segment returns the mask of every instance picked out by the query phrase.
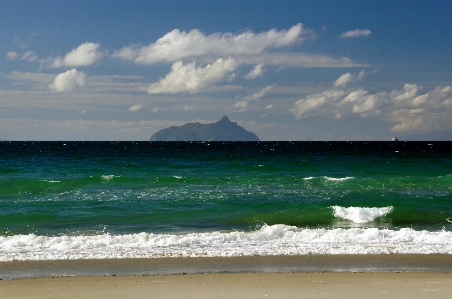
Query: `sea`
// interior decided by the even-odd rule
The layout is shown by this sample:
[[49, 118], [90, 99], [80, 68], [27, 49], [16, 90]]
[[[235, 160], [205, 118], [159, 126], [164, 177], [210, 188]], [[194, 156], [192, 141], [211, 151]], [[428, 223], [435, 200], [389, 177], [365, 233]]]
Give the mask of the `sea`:
[[0, 145], [0, 261], [19, 261], [138, 258], [256, 256], [329, 254], [452, 254], [452, 142], [427, 141], [409, 142], [111, 142], [16, 142], [2, 141]]

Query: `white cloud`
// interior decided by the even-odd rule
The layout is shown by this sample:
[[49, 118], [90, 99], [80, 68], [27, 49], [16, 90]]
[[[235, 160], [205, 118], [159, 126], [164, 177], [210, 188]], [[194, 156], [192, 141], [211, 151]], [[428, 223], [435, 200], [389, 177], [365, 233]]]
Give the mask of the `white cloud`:
[[260, 33], [255, 33], [251, 31], [247, 31], [239, 34], [227, 33], [217, 33], [210, 35], [205, 35], [197, 29], [187, 32], [176, 29], [166, 34], [155, 42], [145, 46], [135, 45], [123, 48], [112, 55], [118, 59], [129, 60], [142, 64], [151, 64], [159, 62], [172, 62], [181, 60], [188, 57], [197, 57], [206, 55], [221, 56], [226, 56], [248, 54], [258, 54], [270, 48], [278, 48], [288, 46], [298, 42], [313, 38], [314, 35], [311, 29], [304, 29], [302, 23], [293, 26], [288, 30], [284, 30], [278, 31], [275, 29]]
[[298, 118], [300, 118], [307, 113], [317, 109], [325, 104], [329, 100], [333, 100], [337, 99], [341, 97], [345, 94], [345, 91], [339, 90], [328, 90], [324, 92], [312, 95], [306, 97], [306, 99], [301, 99], [294, 103], [294, 107], [289, 110]]
[[75, 49], [65, 55], [64, 58], [60, 57], [53, 59], [52, 58], [51, 67], [55, 68], [64, 67], [69, 67], [86, 66], [94, 64], [97, 61], [105, 54], [99, 51], [100, 45], [95, 43], [87, 42], [82, 44]]
[[264, 64], [263, 63], [259, 63], [261, 64], [256, 65], [249, 73], [244, 76], [244, 78], [248, 79], [252, 79], [253, 80], [258, 77], [263, 75], [263, 68]]
[[243, 98], [244, 99], [236, 103], [231, 107], [236, 108], [240, 108], [240, 112], [244, 111], [247, 107], [249, 102], [252, 101], [256, 101], [263, 97], [266, 94], [274, 87], [274, 85], [270, 85], [263, 88], [258, 92], [256, 93], [254, 93]]
[[48, 86], [51, 91], [56, 92], [65, 92], [74, 90], [78, 86], [83, 86], [87, 83], [85, 81], [86, 75], [84, 72], [80, 72], [75, 69], [71, 69], [63, 73], [58, 74], [55, 78], [53, 82]]
[[369, 29], [365, 29], [361, 30], [359, 29], [355, 29], [357, 30], [353, 30], [346, 32], [345, 32], [338, 36], [341, 38], [354, 38], [363, 37], [367, 36], [371, 34], [371, 32]]
[[24, 53], [20, 59], [23, 60], [25, 60], [29, 62], [32, 62], [37, 60], [37, 55], [32, 51], [26, 51], [28, 52]]
[[7, 52], [6, 56], [7, 60], [13, 60], [17, 58], [18, 57], [18, 53], [17, 52], [9, 51], [11, 52]]
[[196, 93], [210, 85], [221, 81], [225, 79], [229, 73], [235, 71], [239, 63], [231, 58], [225, 59], [219, 59], [213, 63], [203, 67], [196, 67], [196, 63], [189, 63], [184, 65], [182, 61], [176, 62], [172, 65], [171, 72], [164, 78], [157, 82], [150, 85], [146, 91], [150, 94], [156, 94], [167, 93], [171, 94], [187, 92], [190, 93]]
[[335, 89], [329, 89], [321, 93], [317, 93], [308, 95], [294, 103], [290, 111], [298, 118], [305, 117], [311, 115], [321, 115], [336, 118], [341, 118], [349, 116], [353, 114], [359, 114], [360, 117], [367, 117], [380, 115], [385, 120], [392, 123], [397, 123], [393, 126], [392, 131], [418, 131], [441, 130], [448, 130], [452, 129], [451, 121], [452, 117], [452, 95], [451, 97], [452, 86], [439, 87], [419, 96], [418, 92], [422, 88], [415, 84], [405, 84], [402, 90], [395, 90], [388, 92], [378, 92], [370, 95], [367, 90], [359, 89], [345, 89], [346, 84], [363, 76], [346, 73], [340, 76], [334, 83]]
[[156, 107], [150, 110], [155, 113], [159, 111], [161, 109], [158, 107]]
[[132, 111], [139, 111], [142, 107], [144, 105], [140, 104], [137, 104], [132, 106], [127, 110]]
[[266, 109], [271, 109], [275, 106], [273, 104], [269, 104], [269, 105], [264, 108]]
[[365, 73], [366, 72], [362, 71], [361, 72], [356, 75], [357, 74], [346, 73], [342, 74], [334, 83], [333, 86], [336, 87], [343, 87], [347, 85], [349, 83], [359, 81], [363, 79], [365, 75]]
[[352, 59], [346, 57], [342, 57], [338, 59], [332, 58], [328, 56], [314, 54], [300, 53], [274, 52], [272, 53], [261, 53], [258, 55], [236, 55], [234, 58], [246, 64], [257, 64], [264, 63], [267, 65], [275, 65], [287, 67], [298, 67], [302, 68], [311, 67], [362, 67], [367, 65], [354, 62]]
[[403, 92], [396, 91], [392, 92], [392, 94], [394, 98], [395, 101], [406, 102], [412, 100], [416, 95], [419, 89], [419, 87], [415, 84], [405, 84], [403, 88]]

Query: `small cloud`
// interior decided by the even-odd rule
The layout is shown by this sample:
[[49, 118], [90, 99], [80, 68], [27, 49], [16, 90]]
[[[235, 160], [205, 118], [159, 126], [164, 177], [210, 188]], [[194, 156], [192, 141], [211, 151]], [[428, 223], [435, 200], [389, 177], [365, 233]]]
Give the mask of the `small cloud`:
[[271, 109], [275, 106], [273, 104], [269, 104], [269, 105], [264, 108], [266, 109]]
[[137, 104], [132, 106], [127, 110], [132, 111], [137, 111], [141, 109], [143, 105], [141, 104]]
[[86, 75], [84, 72], [80, 72], [75, 69], [71, 69], [63, 73], [58, 74], [55, 78], [53, 82], [48, 87], [51, 91], [56, 92], [65, 92], [74, 90], [78, 86], [80, 87], [85, 85], [86, 83], [85, 81]]
[[263, 63], [259, 63], [261, 64], [256, 65], [249, 73], [244, 76], [244, 78], [248, 79], [252, 79], [253, 80], [258, 77], [263, 75], [263, 68], [264, 64]]
[[363, 71], [360, 72], [360, 73], [356, 75], [357, 74], [346, 73], [342, 74], [334, 83], [333, 86], [337, 88], [339, 87], [343, 87], [349, 83], [358, 81], [362, 80], [365, 76], [365, 72]]
[[243, 98], [244, 99], [236, 103], [231, 107], [233, 108], [240, 108], [240, 112], [245, 111], [247, 107], [249, 102], [254, 100], [255, 101], [259, 100], [262, 97], [270, 91], [275, 85], [276, 84], [270, 85], [263, 88], [258, 92], [256, 93], [254, 93]]
[[188, 111], [193, 109], [193, 106], [189, 106], [187, 104], [184, 108], [184, 111]]
[[339, 38], [356, 38], [363, 37], [367, 36], [371, 34], [371, 32], [369, 29], [365, 29], [361, 30], [359, 29], [355, 29], [357, 30], [353, 30], [346, 32], [345, 32], [340, 35], [339, 34]]
[[166, 93], [171, 94], [187, 92], [192, 93], [196, 93], [214, 83], [220, 82], [226, 78], [229, 73], [235, 71], [239, 63], [231, 58], [225, 59], [219, 59], [215, 62], [204, 67], [197, 67], [195, 63], [189, 63], [184, 65], [181, 61], [176, 62], [172, 65], [171, 72], [167, 74], [167, 76], [159, 81], [150, 85], [146, 91], [150, 94], [159, 94]]
[[23, 60], [25, 60], [29, 62], [33, 62], [33, 61], [37, 60], [37, 55], [32, 51], [26, 51], [28, 52], [24, 53], [20, 59]]
[[62, 66], [69, 67], [86, 66], [94, 64], [97, 61], [105, 54], [99, 51], [100, 44], [91, 43], [87, 42], [82, 44], [78, 47], [70, 52], [66, 54], [64, 58], [60, 57], [55, 58], [51, 63], [51, 67], [55, 68], [64, 67]]
[[13, 60], [17, 58], [18, 57], [18, 53], [16, 52], [11, 51], [6, 54], [6, 59], [9, 60]]
[[155, 113], [159, 111], [161, 109], [158, 107], [156, 107], [150, 110]]

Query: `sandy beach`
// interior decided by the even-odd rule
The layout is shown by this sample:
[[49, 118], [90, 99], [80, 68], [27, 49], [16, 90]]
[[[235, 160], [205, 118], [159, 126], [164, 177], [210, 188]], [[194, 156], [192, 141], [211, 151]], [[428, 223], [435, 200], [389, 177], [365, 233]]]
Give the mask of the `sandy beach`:
[[251, 257], [128, 259], [45, 261], [17, 261], [0, 263], [0, 298], [186, 298], [373, 298], [449, 298], [452, 291], [452, 255], [308, 255], [306, 256], [255, 256]]
[[384, 298], [449, 298], [452, 293], [452, 283], [451, 274], [443, 273], [358, 273], [340, 273], [327, 272], [323, 273], [243, 273], [149, 276], [95, 277], [69, 277], [28, 279], [0, 281], [0, 298], [106, 298], [110, 299], [117, 298], [247, 298]]

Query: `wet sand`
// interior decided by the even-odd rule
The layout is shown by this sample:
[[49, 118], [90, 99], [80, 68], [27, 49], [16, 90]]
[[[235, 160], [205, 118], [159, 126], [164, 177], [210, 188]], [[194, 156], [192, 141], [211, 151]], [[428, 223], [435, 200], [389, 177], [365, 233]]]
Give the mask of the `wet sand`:
[[163, 298], [316, 298], [450, 298], [452, 291], [452, 255], [309, 255], [305, 256], [262, 256], [244, 257], [129, 259], [48, 261], [0, 262], [0, 298]]
[[157, 275], [218, 273], [282, 272], [392, 272], [396, 271], [411, 272], [452, 272], [452, 255], [392, 254], [381, 254], [376, 255], [309, 255], [287, 256], [253, 256], [231, 257], [198, 257], [131, 259], [74, 260], [32, 261], [22, 261], [0, 262], [0, 279], [35, 278], [58, 276], [101, 276]]
[[99, 299], [132, 298], [255, 298], [396, 298], [450, 298], [452, 291], [452, 274], [442, 273], [380, 273], [356, 273], [346, 272], [340, 273], [327, 272], [323, 273], [243, 273], [209, 274], [158, 276], [142, 276], [74, 277], [68, 277], [10, 280], [0, 281], [0, 298], [95, 298]]

